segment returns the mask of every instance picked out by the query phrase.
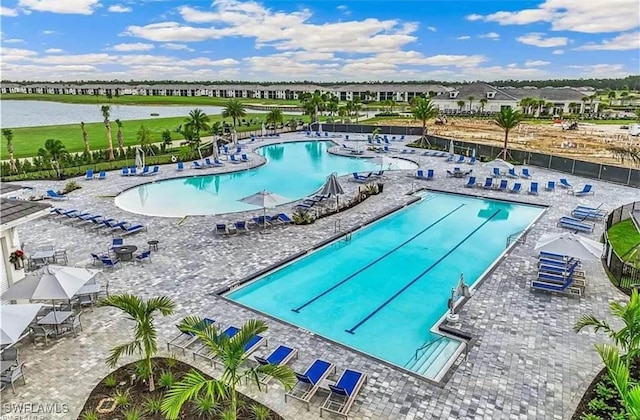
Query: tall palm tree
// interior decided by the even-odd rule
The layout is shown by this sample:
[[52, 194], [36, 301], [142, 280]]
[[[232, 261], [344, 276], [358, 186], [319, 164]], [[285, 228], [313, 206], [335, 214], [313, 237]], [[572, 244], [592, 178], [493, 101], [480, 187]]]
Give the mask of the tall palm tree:
[[[189, 112], [189, 117], [185, 121], [187, 127], [200, 139], [200, 132], [204, 132], [208, 133], [211, 132], [210, 119], [201, 109], [195, 109]], [[235, 119], [234, 121], [234, 128], [235, 126]]]
[[488, 99], [486, 98], [482, 98], [479, 100], [480, 106], [480, 111], [483, 112], [485, 108], [487, 103], [488, 103]]
[[581, 108], [581, 112], [579, 113], [584, 114], [586, 107], [586, 102], [589, 101], [589, 97], [587, 96], [585, 96], [581, 98], [583, 105]]
[[344, 121], [344, 117], [346, 117], [348, 115], [348, 111], [346, 106], [340, 106], [338, 109], [338, 115], [340, 118], [342, 124]]
[[104, 121], [106, 131], [108, 146], [108, 159], [111, 161], [115, 159], [113, 151], [113, 147], [111, 130], [110, 115], [110, 105], [101, 105], [101, 111]]
[[502, 155], [503, 160], [508, 160], [508, 138], [510, 130], [514, 128], [522, 121], [523, 117], [519, 111], [515, 110], [510, 107], [503, 107], [494, 119], [494, 123], [503, 129], [505, 134], [504, 139], [504, 144], [503, 151], [498, 156]]
[[154, 323], [154, 317], [158, 312], [164, 316], [171, 315], [175, 309], [175, 304], [170, 298], [163, 296], [151, 298], [145, 301], [136, 296], [129, 294], [112, 295], [105, 299], [100, 301], [98, 305], [112, 307], [119, 309], [127, 315], [129, 319], [135, 322], [133, 330], [134, 338], [131, 342], [114, 347], [106, 361], [112, 369], [117, 365], [121, 357], [137, 353], [143, 356], [149, 375], [149, 390], [154, 392], [153, 367], [152, 358], [157, 352], [157, 332]]
[[461, 111], [464, 109], [465, 105], [465, 101], [464, 100], [460, 100], [456, 102], [460, 112]]
[[17, 172], [17, 169], [14, 158], [14, 151], [12, 142], [13, 138], [13, 133], [11, 129], [2, 129], [2, 135], [6, 138], [7, 144], [7, 151], [9, 155], [9, 163], [11, 172]]
[[297, 129], [298, 125], [298, 120], [292, 117], [287, 123], [287, 125], [291, 131], [295, 131]]
[[115, 120], [118, 128], [117, 134], [117, 138], [119, 154], [120, 158], [124, 157], [125, 156], [124, 145], [124, 141], [122, 127], [123, 126], [122, 122], [118, 119]]
[[61, 140], [55, 139], [47, 139], [44, 144], [44, 148], [40, 148], [38, 151], [38, 155], [45, 161], [49, 161], [51, 166], [56, 173], [56, 175], [59, 179], [61, 174], [60, 169], [60, 162], [62, 158], [68, 154], [64, 145]]
[[633, 381], [630, 377], [630, 370], [631, 362], [620, 356], [619, 351], [616, 347], [605, 344], [595, 345], [595, 347], [606, 366], [609, 377], [616, 388], [620, 396], [620, 401], [626, 410], [627, 418], [632, 419], [640, 419], [640, 384]]
[[623, 352], [623, 358], [632, 358], [640, 355], [640, 292], [633, 290], [630, 300], [626, 305], [615, 301], [610, 302], [610, 310], [611, 314], [618, 318], [622, 327], [617, 329], [606, 321], [597, 319], [594, 315], [583, 315], [574, 326], [574, 331], [578, 332], [587, 327], [593, 327], [595, 332], [602, 331], [608, 335]]
[[625, 164], [625, 161], [629, 161], [636, 165], [640, 165], [640, 148], [635, 147], [631, 146], [618, 146], [614, 145], [609, 147], [608, 150], [610, 151], [614, 158], [618, 159], [621, 163]]
[[433, 103], [431, 99], [425, 98], [416, 98], [415, 105], [412, 110], [412, 113], [414, 117], [422, 122], [422, 135], [419, 141], [419, 146], [427, 148], [430, 144], [427, 137], [427, 130], [426, 123], [428, 119], [435, 118], [438, 114], [439, 110]]
[[364, 107], [362, 103], [359, 99], [355, 99], [352, 106], [355, 116], [356, 122], [357, 124], [359, 117], [359, 113], [363, 108]]
[[196, 317], [189, 317], [184, 319], [179, 328], [198, 337], [211, 353], [221, 360], [224, 369], [220, 379], [207, 379], [198, 372], [192, 371], [165, 393], [165, 397], [162, 403], [162, 411], [168, 420], [177, 419], [184, 403], [191, 400], [204, 397], [212, 400], [228, 397], [230, 404], [230, 418], [235, 418], [238, 408], [237, 386], [243, 381], [252, 382], [260, 388], [259, 375], [266, 374], [283, 384], [286, 390], [291, 389], [296, 381], [295, 375], [289, 367], [282, 365], [270, 365], [240, 369], [247, 357], [244, 349], [248, 342], [256, 335], [264, 333], [268, 328], [265, 322], [260, 320], [248, 320], [232, 338], [220, 333], [214, 324], [210, 324], [203, 327], [204, 320]]
[[469, 95], [467, 98], [467, 99], [469, 102], [469, 111], [472, 111], [472, 106], [473, 102], [475, 99], [475, 97], [473, 95]]
[[230, 99], [227, 103], [222, 113], [223, 118], [232, 118], [234, 128], [236, 127], [236, 123], [239, 118], [246, 116], [246, 111], [243, 105], [239, 100], [235, 99]]
[[84, 152], [87, 157], [87, 159], [88, 159], [90, 163], [92, 161], [92, 157], [90, 149], [88, 133], [87, 132], [84, 122], [81, 122], [80, 124], [82, 132], [83, 139], [84, 145]]
[[268, 124], [272, 124], [274, 133], [275, 133], [278, 125], [283, 123], [284, 119], [284, 117], [281, 109], [275, 108], [268, 113], [265, 118], [265, 122]]

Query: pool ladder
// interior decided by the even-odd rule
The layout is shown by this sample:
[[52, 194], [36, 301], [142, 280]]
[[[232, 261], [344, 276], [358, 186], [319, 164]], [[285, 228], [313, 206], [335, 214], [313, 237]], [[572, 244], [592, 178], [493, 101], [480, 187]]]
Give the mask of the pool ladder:
[[[342, 231], [341, 226], [341, 220], [339, 219], [334, 222], [334, 233], [336, 234]], [[350, 233], [345, 234], [344, 238], [342, 238], [342, 241], [347, 242], [347, 243], [351, 241], [352, 236], [352, 232], [348, 232]]]

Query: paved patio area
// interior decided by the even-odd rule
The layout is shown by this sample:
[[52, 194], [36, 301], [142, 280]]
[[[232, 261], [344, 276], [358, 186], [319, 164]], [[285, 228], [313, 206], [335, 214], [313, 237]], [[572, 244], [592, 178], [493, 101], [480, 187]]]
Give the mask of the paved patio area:
[[[412, 177], [413, 171], [385, 172], [384, 192], [343, 213], [318, 220], [312, 225], [274, 228], [268, 236], [257, 232], [220, 238], [211, 232], [215, 222], [237, 220], [242, 217], [194, 216], [183, 219], [131, 215], [116, 207], [112, 196], [126, 188], [149, 179], [119, 177], [119, 173], [109, 173], [107, 181], [78, 181], [84, 188], [70, 194], [70, 201], [60, 203], [61, 207], [92, 211], [115, 218], [147, 224], [148, 230], [125, 240], [143, 249], [149, 239], [160, 240], [160, 250], [152, 255], [153, 263], [142, 266], [126, 265], [121, 270], [101, 275], [110, 282], [110, 293], [130, 292], [145, 297], [167, 295], [178, 303], [177, 313], [168, 319], [158, 318], [160, 348], [177, 332], [174, 326], [185, 315], [211, 316], [224, 325], [237, 325], [252, 317], [267, 320], [270, 349], [281, 343], [299, 348], [299, 358], [291, 365], [299, 371], [317, 357], [336, 362], [339, 371], [350, 367], [367, 373], [370, 378], [350, 412], [353, 419], [451, 419], [474, 418], [501, 419], [569, 419], [583, 391], [602, 366], [592, 344], [602, 341], [604, 337], [587, 332], [575, 334], [571, 327], [584, 312], [608, 318], [608, 304], [612, 299], [625, 300], [625, 296], [611, 285], [599, 262], [585, 262], [588, 281], [585, 296], [581, 299], [530, 291], [529, 284], [537, 272], [533, 247], [542, 234], [560, 231], [555, 222], [578, 204], [611, 210], [627, 202], [640, 200], [640, 190], [531, 168], [535, 180], [541, 183], [566, 176], [574, 185], [593, 184], [596, 195], [576, 198], [561, 190], [536, 196], [463, 188], [464, 180], [445, 177], [445, 170], [454, 167], [440, 158], [406, 156], [437, 172], [435, 181], [420, 181]], [[336, 219], [345, 230], [412, 199], [409, 193], [419, 187], [548, 205], [549, 209], [528, 233], [525, 243], [518, 244], [485, 280], [460, 312], [463, 328], [473, 332], [477, 340], [466, 359], [451, 374], [447, 382], [437, 386], [291, 326], [274, 321], [215, 296], [214, 291], [333, 235]], [[26, 343], [19, 350], [26, 363], [27, 385], [3, 392], [3, 403], [24, 402], [53, 402], [69, 404], [72, 413], [52, 415], [48, 418], [76, 418], [93, 386], [110, 371], [104, 362], [110, 347], [129, 339], [130, 323], [112, 309], [102, 308], [83, 314], [84, 332], [77, 338], [63, 338], [46, 348]], [[19, 233], [27, 252], [44, 242], [53, 242], [59, 248], [67, 248], [71, 265], [90, 266], [90, 252], [107, 251], [111, 238], [55, 222], [48, 218], [25, 225]], [[285, 404], [282, 387], [272, 386], [266, 394], [251, 388], [243, 390], [289, 419], [317, 419], [324, 394], [313, 399], [310, 412], [295, 401]], [[219, 172], [227, 168], [177, 173], [166, 165], [154, 180], [167, 177]], [[51, 187], [62, 189], [64, 182], [20, 182], [42, 192]], [[261, 157], [251, 153], [252, 163], [232, 166], [237, 170], [262, 163]], [[358, 187], [345, 178], [342, 183], [352, 195]], [[402, 345], [401, 337], [387, 336], [390, 345]], [[591, 238], [598, 239], [605, 227], [600, 222]], [[208, 365], [200, 362], [194, 366], [216, 375]], [[472, 169], [480, 173], [484, 170], [478, 164]], [[193, 364], [192, 357], [178, 357]], [[294, 139], [289, 135], [278, 140]]]

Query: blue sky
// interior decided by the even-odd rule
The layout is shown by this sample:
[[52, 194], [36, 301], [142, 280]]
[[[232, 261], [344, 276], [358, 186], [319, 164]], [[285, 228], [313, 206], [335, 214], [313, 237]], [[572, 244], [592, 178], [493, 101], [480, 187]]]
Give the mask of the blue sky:
[[246, 1], [232, 0], [198, 1], [156, 0], [3, 0], [0, 10], [2, 32], [0, 57], [3, 80], [64, 80], [111, 79], [234, 80], [272, 81], [284, 80], [347, 81], [389, 80], [472, 80], [616, 77], [640, 73], [640, 6], [637, 0], [623, 0], [469, 1], [303, 1]]

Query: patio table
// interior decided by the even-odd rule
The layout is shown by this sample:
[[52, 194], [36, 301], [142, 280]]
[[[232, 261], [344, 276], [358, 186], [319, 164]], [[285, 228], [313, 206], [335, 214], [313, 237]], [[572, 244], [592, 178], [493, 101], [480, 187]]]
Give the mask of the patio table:
[[54, 326], [55, 328], [56, 338], [59, 334], [59, 325], [63, 324], [69, 317], [73, 315], [73, 311], [52, 311], [44, 317], [37, 322], [40, 325]]
[[132, 261], [133, 259], [133, 253], [138, 249], [137, 246], [133, 245], [126, 245], [124, 246], [114, 247], [113, 250], [114, 254], [115, 253], [119, 260], [123, 262], [128, 261]]
[[48, 260], [53, 260], [54, 256], [54, 251], [52, 250], [38, 250], [40, 251], [36, 251], [29, 257], [33, 260], [40, 260], [44, 263]]

